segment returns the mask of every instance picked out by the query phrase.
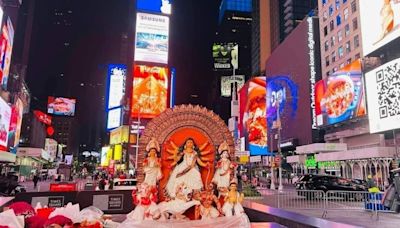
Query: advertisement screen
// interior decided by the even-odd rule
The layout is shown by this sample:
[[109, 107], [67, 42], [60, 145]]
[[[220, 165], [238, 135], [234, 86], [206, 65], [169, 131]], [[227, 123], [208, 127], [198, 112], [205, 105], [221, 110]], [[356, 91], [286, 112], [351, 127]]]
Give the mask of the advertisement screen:
[[361, 25], [362, 37], [363, 54], [367, 55], [381, 47], [387, 44], [400, 36], [400, 1], [378, 0], [360, 0], [360, 21]]
[[213, 44], [212, 50], [214, 63], [214, 69], [222, 69], [226, 70], [233, 69], [238, 69], [239, 64], [238, 61], [239, 48], [238, 44], [234, 43], [221, 43], [217, 44]]
[[125, 94], [125, 87], [126, 77], [127, 67], [124, 65], [120, 64], [116, 65], [111, 63], [108, 67], [108, 98], [107, 109], [110, 109], [115, 108], [121, 106], [121, 102]]
[[2, 33], [0, 37], [0, 78], [1, 86], [5, 89], [6, 89], [9, 75], [11, 59], [13, 44], [14, 35], [14, 31], [13, 26], [10, 19], [8, 17], [7, 23], [3, 25], [2, 29]]
[[12, 111], [10, 124], [8, 138], [8, 147], [12, 153], [16, 153], [17, 151], [16, 150], [19, 143], [20, 136], [22, 123], [23, 113], [23, 102], [18, 98], [16, 102], [12, 107]]
[[134, 60], [137, 61], [149, 62], [167, 64], [168, 62], [168, 52], [169, 46], [168, 42], [169, 38], [169, 18], [166, 16], [142, 13], [137, 13], [136, 28], [136, 43], [135, 45]]
[[360, 60], [357, 60], [335, 73], [326, 80], [322, 80], [316, 83], [315, 96], [317, 121], [317, 125], [320, 126], [329, 125], [364, 116], [366, 115], [366, 109], [365, 96], [361, 71], [361, 64]]
[[370, 132], [373, 133], [391, 130], [400, 128], [400, 59], [395, 59], [365, 74], [368, 109], [368, 113]]
[[12, 111], [11, 107], [0, 97], [0, 149], [3, 150], [7, 150], [8, 136], [9, 129], [10, 127], [10, 123]]
[[116, 108], [108, 111], [107, 124], [107, 128], [108, 130], [116, 128], [120, 126], [121, 126], [122, 118], [122, 108]]
[[251, 156], [256, 155], [267, 155], [269, 151], [268, 148], [267, 122], [266, 113], [266, 77], [256, 77], [246, 83], [247, 85], [243, 86], [239, 93], [239, 103], [240, 113], [239, 130], [241, 133], [240, 137], [244, 136]]
[[238, 91], [244, 84], [245, 82], [245, 76], [243, 75], [236, 75], [234, 76], [222, 76], [221, 79], [221, 96], [226, 97], [230, 97], [232, 94], [233, 85], [236, 83], [236, 87]]
[[110, 147], [102, 147], [101, 152], [101, 166], [108, 166], [109, 161], [108, 157], [108, 153], [110, 149]]
[[50, 96], [49, 98], [48, 96], [48, 101], [47, 112], [50, 114], [64, 116], [73, 116], [75, 115], [75, 111], [76, 99], [67, 98], [59, 97], [54, 97]]
[[137, 10], [147, 11], [151, 12], [167, 14], [171, 14], [171, 6], [172, 0], [137, 0]]
[[158, 115], [165, 110], [168, 106], [168, 91], [169, 87], [168, 68], [164, 67], [160, 67], [141, 65], [134, 65], [133, 78], [132, 106], [131, 115], [133, 117], [137, 117], [140, 115], [141, 118], [153, 118]]

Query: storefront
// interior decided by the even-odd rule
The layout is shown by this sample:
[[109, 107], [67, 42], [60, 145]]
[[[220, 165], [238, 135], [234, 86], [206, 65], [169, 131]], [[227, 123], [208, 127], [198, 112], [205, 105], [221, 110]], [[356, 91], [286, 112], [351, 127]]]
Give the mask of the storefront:
[[50, 158], [50, 156], [48, 152], [41, 148], [18, 148], [17, 153], [16, 165], [20, 176], [31, 177], [34, 172], [42, 169], [43, 165], [48, 163]]

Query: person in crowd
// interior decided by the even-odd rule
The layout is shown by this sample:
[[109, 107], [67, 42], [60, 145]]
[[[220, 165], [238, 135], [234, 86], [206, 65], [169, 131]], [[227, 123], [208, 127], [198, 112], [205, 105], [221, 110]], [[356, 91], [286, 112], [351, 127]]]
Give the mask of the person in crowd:
[[35, 190], [37, 188], [37, 184], [39, 180], [39, 177], [36, 173], [33, 178], [34, 188]]

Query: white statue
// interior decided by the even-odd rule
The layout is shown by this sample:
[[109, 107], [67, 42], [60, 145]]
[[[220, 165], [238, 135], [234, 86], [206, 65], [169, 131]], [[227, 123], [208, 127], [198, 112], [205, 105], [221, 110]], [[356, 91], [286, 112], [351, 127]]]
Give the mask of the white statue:
[[[162, 202], [158, 205], [162, 214], [171, 214], [173, 218], [178, 219], [185, 219], [184, 213], [190, 208], [194, 206], [199, 205], [201, 204], [199, 200], [192, 200], [193, 190], [184, 183], [180, 183], [177, 187], [175, 194], [175, 198], [173, 200], [166, 202]], [[167, 218], [170, 216], [166, 216]]]
[[218, 147], [218, 152], [220, 156], [220, 160], [217, 162], [216, 169], [212, 182], [216, 184], [219, 194], [223, 196], [228, 192], [229, 185], [233, 178], [234, 172], [237, 165], [236, 163], [230, 161], [229, 151], [229, 147], [228, 143], [225, 141]]
[[238, 216], [244, 213], [244, 210], [241, 204], [244, 198], [244, 194], [237, 191], [237, 186], [236, 182], [231, 182], [229, 187], [229, 191], [225, 197], [225, 202], [222, 208], [222, 210], [225, 215], [225, 216], [229, 217], [234, 216], [232, 215]]
[[135, 204], [135, 208], [132, 212], [127, 215], [127, 219], [134, 220], [134, 221], [153, 220], [159, 219], [161, 217], [161, 213], [159, 210], [158, 206], [156, 204], [157, 200], [157, 195], [151, 190], [155, 188], [153, 188], [146, 183], [142, 183], [138, 185], [138, 191], [134, 190], [132, 193], [133, 203]]
[[197, 165], [208, 168], [209, 164], [207, 162], [213, 160], [202, 156], [209, 154], [213, 151], [202, 151], [208, 144], [207, 142], [198, 149], [192, 138], [188, 138], [185, 142], [183, 147], [179, 148], [171, 141], [172, 149], [167, 149], [167, 151], [170, 155], [167, 160], [173, 160], [171, 167], [175, 166], [170, 176], [166, 186], [166, 191], [170, 198], [174, 198], [176, 189], [179, 184], [183, 183], [191, 189], [196, 191], [200, 191], [203, 187], [203, 183], [201, 178], [201, 174]]
[[147, 155], [143, 162], [144, 171], [145, 175], [144, 183], [146, 183], [150, 186], [152, 187], [156, 187], [157, 186], [157, 182], [162, 178], [161, 165], [161, 161], [159, 157], [158, 158], [158, 154], [160, 151], [160, 147], [156, 139], [152, 138], [146, 147]]

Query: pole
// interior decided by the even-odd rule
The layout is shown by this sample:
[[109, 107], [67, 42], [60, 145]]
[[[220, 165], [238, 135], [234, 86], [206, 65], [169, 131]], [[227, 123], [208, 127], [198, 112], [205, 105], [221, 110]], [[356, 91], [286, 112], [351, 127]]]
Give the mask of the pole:
[[397, 146], [396, 133], [394, 129], [393, 132], [393, 136], [395, 151], [395, 156], [394, 154], [395, 160], [395, 164], [394, 168], [398, 168], [398, 150]]
[[[275, 190], [276, 188], [275, 184], [274, 171], [274, 167], [273, 165], [275, 161], [272, 158], [271, 167], [271, 182], [270, 189]], [[271, 129], [270, 139], [271, 145], [271, 149], [270, 149], [272, 153], [273, 147], [273, 136], [272, 131]]]
[[278, 141], [277, 143], [278, 153], [280, 157], [279, 170], [279, 183], [278, 190], [281, 191], [283, 190], [282, 179], [282, 154], [280, 145], [281, 143], [281, 125], [280, 114], [279, 107], [280, 109], [279, 99], [276, 100], [277, 104], [277, 113], [278, 131]]

